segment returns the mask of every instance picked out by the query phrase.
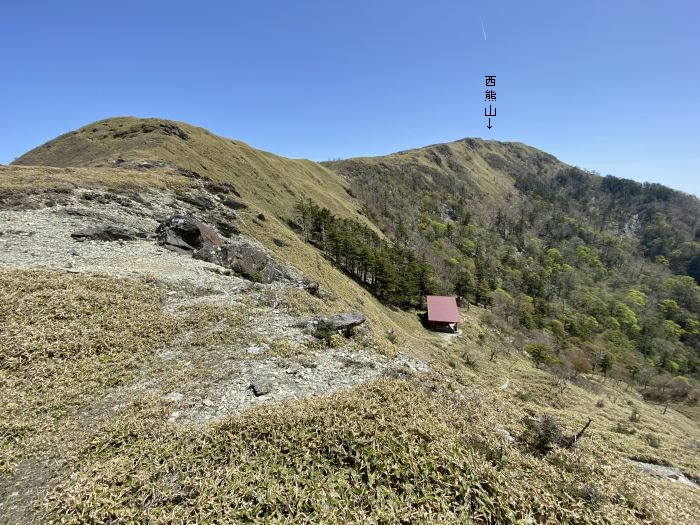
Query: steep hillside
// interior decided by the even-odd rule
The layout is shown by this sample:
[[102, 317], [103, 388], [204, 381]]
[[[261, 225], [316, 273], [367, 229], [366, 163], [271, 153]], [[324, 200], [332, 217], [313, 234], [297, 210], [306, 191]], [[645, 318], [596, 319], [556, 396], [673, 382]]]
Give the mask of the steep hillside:
[[630, 248], [649, 257], [665, 256], [675, 273], [692, 275], [700, 283], [700, 202], [696, 197], [656, 184], [643, 184], [610, 176], [603, 177], [565, 164], [548, 154], [520, 143], [503, 143], [478, 139], [465, 139], [460, 141], [400, 152], [382, 157], [352, 159], [321, 163], [348, 179], [352, 193], [365, 203], [366, 211], [395, 237], [421, 226], [421, 215], [426, 214], [466, 224], [495, 229], [504, 237], [512, 237], [522, 248], [524, 232], [544, 237], [550, 230], [563, 227], [555, 223], [573, 221], [582, 223], [575, 235], [587, 227], [636, 241]]
[[[395, 243], [413, 246], [437, 271], [439, 292], [457, 294], [467, 303], [491, 305], [499, 318], [550, 339], [546, 344], [562, 363], [611, 372], [633, 382], [640, 371], [652, 366], [663, 383], [670, 377], [700, 377], [700, 239], [700, 200], [658, 184], [642, 184], [609, 176], [603, 177], [561, 163], [550, 155], [520, 144], [468, 139], [374, 158], [362, 158], [324, 163], [348, 181], [353, 194], [364, 203], [364, 211]], [[558, 356], [563, 351], [575, 352], [569, 360]]]
[[215, 181], [232, 183], [245, 201], [263, 211], [286, 219], [291, 215], [295, 203], [302, 197], [310, 197], [342, 216], [360, 218], [345, 191], [346, 185], [339, 177], [314, 162], [288, 159], [255, 149], [241, 142], [217, 136], [206, 130], [183, 123], [157, 119], [140, 119], [128, 117], [119, 117], [99, 121], [63, 135], [32, 150], [14, 161], [12, 165], [25, 166], [85, 167], [146, 167], [163, 162], [188, 170]]

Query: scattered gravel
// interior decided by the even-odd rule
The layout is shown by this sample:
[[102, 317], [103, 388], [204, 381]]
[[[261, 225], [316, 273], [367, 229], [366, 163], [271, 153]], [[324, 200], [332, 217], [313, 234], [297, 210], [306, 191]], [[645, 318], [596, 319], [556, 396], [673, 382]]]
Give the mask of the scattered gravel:
[[229, 367], [223, 362], [222, 379], [214, 381], [211, 385], [194, 389], [182, 399], [170, 419], [185, 424], [200, 424], [221, 419], [253, 405], [323, 395], [351, 388], [376, 378], [393, 370], [405, 370], [419, 373], [428, 371], [428, 366], [402, 355], [391, 360], [372, 352], [329, 348], [312, 352], [303, 356], [292, 358], [271, 358], [260, 361], [238, 360], [235, 366]]
[[[167, 250], [156, 243], [153, 233], [164, 216], [180, 212], [198, 214], [192, 206], [175, 200], [174, 194], [162, 191], [151, 191], [125, 205], [108, 194], [92, 190], [86, 200], [81, 189], [62, 199], [62, 204], [49, 207], [38, 206], [39, 197], [26, 208], [0, 209], [0, 268], [47, 268], [76, 273], [143, 278], [163, 288], [165, 292], [164, 308], [180, 316], [192, 305], [209, 302], [247, 311], [247, 336], [228, 341], [222, 346], [193, 355], [173, 348], [164, 348], [158, 352], [159, 370], [142, 370], [138, 382], [118, 388], [113, 394], [119, 405], [147, 394], [156, 394], [173, 406], [170, 421], [185, 424], [201, 424], [217, 420], [253, 405], [327, 394], [354, 387], [391, 371], [426, 372], [428, 367], [404, 356], [389, 359], [348, 339], [348, 343], [338, 348], [308, 349], [293, 357], [271, 356], [271, 342], [282, 340], [303, 349], [316, 341], [307, 328], [308, 321], [278, 307], [279, 300], [270, 302], [269, 298], [289, 287], [304, 287], [304, 281], [287, 281], [261, 285], [232, 275], [216, 265]], [[151, 238], [113, 241], [77, 240], [70, 235], [85, 229], [106, 226], [142, 232]], [[172, 376], [189, 372], [196, 368], [198, 374], [173, 386]]]

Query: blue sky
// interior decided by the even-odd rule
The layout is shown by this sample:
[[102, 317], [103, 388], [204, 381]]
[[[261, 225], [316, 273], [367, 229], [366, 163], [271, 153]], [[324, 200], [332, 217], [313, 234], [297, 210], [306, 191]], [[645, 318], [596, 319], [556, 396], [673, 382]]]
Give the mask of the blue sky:
[[[440, 1], [275, 1], [225, 2], [87, 1], [39, 2], [4, 2], [0, 10], [3, 28], [0, 35], [0, 162], [6, 163], [38, 144], [95, 120], [118, 115], [154, 116], [185, 121], [285, 156], [324, 159], [379, 154], [467, 137], [480, 137], [523, 142], [552, 153], [563, 161], [606, 174], [659, 182], [700, 196], [700, 2], [691, 1]], [[484, 119], [484, 75], [497, 75], [497, 114], [490, 131]], [[480, 17], [485, 24], [486, 42], [482, 33]]]

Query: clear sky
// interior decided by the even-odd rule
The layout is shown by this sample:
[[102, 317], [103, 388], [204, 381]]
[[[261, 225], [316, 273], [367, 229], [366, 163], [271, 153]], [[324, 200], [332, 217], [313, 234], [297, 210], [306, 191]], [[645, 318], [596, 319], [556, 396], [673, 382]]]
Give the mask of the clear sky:
[[[7, 1], [0, 6], [0, 162], [7, 163], [38, 144], [95, 120], [118, 115], [152, 116], [182, 120], [282, 155], [322, 160], [383, 153], [474, 136], [527, 143], [553, 154], [564, 161], [608, 175], [659, 182], [700, 196], [700, 2], [693, 0], [481, 1], [414, 0], [202, 1]], [[497, 115], [489, 131], [484, 114], [484, 75], [496, 75]]]

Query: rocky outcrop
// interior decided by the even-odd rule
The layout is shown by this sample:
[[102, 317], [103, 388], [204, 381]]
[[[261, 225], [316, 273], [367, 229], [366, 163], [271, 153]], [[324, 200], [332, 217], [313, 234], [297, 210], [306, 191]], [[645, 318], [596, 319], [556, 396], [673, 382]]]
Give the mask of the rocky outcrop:
[[78, 232], [71, 234], [71, 237], [79, 241], [91, 240], [108, 241], [130, 241], [146, 237], [145, 233], [135, 231], [120, 227], [108, 225], [103, 226], [89, 227]]
[[208, 210], [213, 209], [215, 205], [214, 201], [205, 195], [199, 193], [193, 192], [178, 195], [178, 199], [182, 201], [192, 205], [202, 210]]
[[361, 312], [346, 312], [344, 313], [339, 313], [331, 316], [319, 317], [311, 319], [307, 325], [307, 331], [313, 331], [321, 325], [326, 325], [328, 329], [349, 334], [353, 328], [362, 324], [367, 320]]
[[267, 283], [284, 278], [285, 273], [270, 256], [262, 249], [242, 239], [238, 239], [220, 246], [214, 246], [210, 244], [206, 244], [192, 254], [195, 258], [203, 260], [229, 268], [247, 279], [263, 283]]
[[[267, 283], [284, 278], [287, 274], [272, 258], [265, 250], [243, 239], [237, 239], [227, 242], [211, 227], [189, 216], [183, 215], [175, 215], [162, 222], [156, 230], [157, 237], [160, 244], [174, 251], [191, 252], [194, 258], [212, 263], [230, 269], [236, 273], [250, 280], [263, 283]], [[233, 225], [228, 233], [239, 233]]]
[[347, 330], [355, 327], [365, 322], [366, 318], [361, 312], [349, 312], [347, 313], [340, 313], [326, 318], [322, 318], [322, 320], [331, 324], [335, 330]]
[[241, 231], [238, 227], [230, 222], [222, 220], [216, 222], [217, 229], [226, 237], [231, 237], [235, 235], [240, 235]]
[[304, 284], [304, 288], [310, 295], [314, 296], [318, 296], [320, 292], [320, 286], [319, 282], [311, 281]]
[[175, 215], [168, 218], [160, 224], [156, 230], [158, 242], [165, 247], [176, 251], [191, 252], [199, 249], [205, 246], [218, 247], [223, 245], [224, 241], [214, 229], [207, 225], [189, 216], [183, 215]]

